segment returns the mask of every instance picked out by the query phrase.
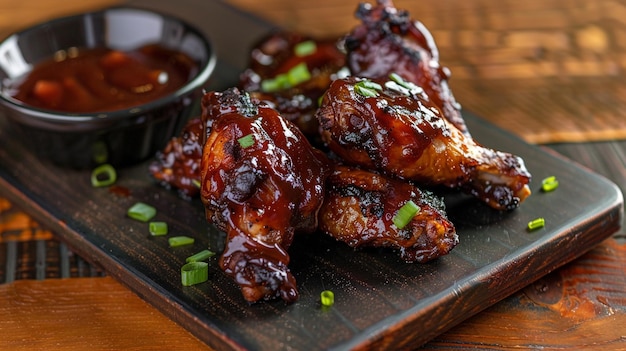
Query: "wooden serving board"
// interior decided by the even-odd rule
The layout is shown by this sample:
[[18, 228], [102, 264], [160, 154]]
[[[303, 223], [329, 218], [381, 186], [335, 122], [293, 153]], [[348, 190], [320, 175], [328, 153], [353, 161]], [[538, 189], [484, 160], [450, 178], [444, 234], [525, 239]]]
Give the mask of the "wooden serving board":
[[[215, 258], [210, 260], [210, 281], [199, 285], [184, 288], [180, 282], [180, 269], [186, 257], [206, 247], [219, 251], [224, 235], [206, 223], [202, 206], [198, 200], [187, 201], [158, 185], [149, 177], [146, 163], [119, 170], [119, 180], [114, 188], [92, 188], [89, 170], [63, 169], [37, 158], [4, 128], [4, 119], [0, 119], [0, 192], [60, 236], [78, 254], [94, 263], [215, 349], [277, 350], [282, 349], [384, 349], [415, 348], [457, 324], [577, 257], [619, 229], [623, 208], [623, 198], [617, 187], [606, 179], [536, 146], [532, 146], [467, 112], [466, 118], [473, 135], [483, 144], [522, 156], [535, 179], [531, 185], [534, 194], [519, 209], [509, 213], [498, 213], [463, 195], [449, 193], [446, 197], [449, 215], [457, 227], [461, 242], [449, 255], [428, 264], [408, 264], [401, 261], [396, 253], [386, 250], [354, 250], [322, 234], [298, 235], [290, 249], [291, 264], [301, 295], [299, 301], [290, 305], [277, 301], [249, 304], [243, 300], [237, 286], [220, 271]], [[188, 0], [175, 2], [149, 2], [150, 6], [195, 20], [214, 37], [219, 56], [217, 72], [210, 88], [223, 88], [232, 83], [245, 61], [242, 57], [252, 40], [270, 30], [268, 25], [215, 1], [189, 6]], [[188, 235], [197, 238], [192, 247], [168, 248], [167, 237], [150, 237], [146, 225], [126, 217], [126, 210], [139, 200], [157, 207], [157, 219], [168, 221], [171, 235]], [[562, 184], [554, 193], [542, 193], [538, 190], [541, 178], [556, 175]], [[335, 305], [329, 309], [320, 308], [319, 293], [326, 288], [335, 292]], [[526, 231], [526, 222], [540, 216], [546, 219], [546, 228], [531, 232]]]

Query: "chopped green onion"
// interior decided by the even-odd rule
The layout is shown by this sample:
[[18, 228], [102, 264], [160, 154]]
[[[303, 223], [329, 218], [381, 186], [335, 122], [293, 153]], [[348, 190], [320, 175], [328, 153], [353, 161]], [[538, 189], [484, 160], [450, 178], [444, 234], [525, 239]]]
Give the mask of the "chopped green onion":
[[96, 141], [92, 146], [92, 157], [93, 161], [97, 164], [102, 164], [108, 161], [108, 153], [107, 146], [104, 142], [100, 141]]
[[216, 253], [206, 249], [186, 258], [186, 262], [195, 262], [204, 261], [211, 257], [215, 255], [215, 254]]
[[540, 217], [530, 221], [527, 225], [528, 230], [535, 230], [541, 228], [545, 226], [545, 219]]
[[375, 82], [367, 80], [363, 80], [355, 84], [354, 91], [361, 95], [365, 97], [378, 97], [378, 91], [382, 91], [382, 86]]
[[294, 47], [294, 52], [296, 56], [301, 57], [306, 56], [312, 54], [316, 52], [317, 48], [315, 41], [311, 40], [307, 40], [299, 43]]
[[323, 290], [320, 295], [320, 299], [322, 306], [327, 307], [331, 307], [334, 303], [334, 294], [332, 291], [328, 290]]
[[117, 174], [115, 169], [112, 165], [108, 164], [103, 164], [92, 170], [91, 176], [91, 183], [93, 187], [102, 187], [112, 185], [117, 179]]
[[354, 86], [354, 91], [361, 95], [365, 97], [377, 97], [378, 95], [377, 91], [373, 89], [368, 88], [363, 86], [357, 85]]
[[252, 134], [248, 134], [238, 139], [237, 140], [241, 147], [243, 148], [247, 148], [253, 145], [254, 145], [254, 135]]
[[151, 219], [156, 215], [156, 209], [149, 205], [142, 202], [137, 202], [127, 210], [127, 215], [131, 218], [144, 222], [148, 222]]
[[559, 181], [557, 180], [555, 176], [551, 176], [542, 180], [542, 190], [545, 192], [550, 192], [555, 190], [559, 185]]
[[176, 237], [172, 237], [168, 238], [168, 242], [170, 247], [177, 247], [189, 245], [193, 244], [195, 241], [195, 239], [187, 236], [174, 236]]
[[411, 91], [395, 82], [390, 80], [390, 81], [385, 82], [385, 86], [387, 89], [395, 91], [407, 96], [411, 96]]
[[150, 222], [149, 225], [149, 231], [152, 236], [160, 236], [167, 235], [168, 231], [168, 224], [165, 222], [158, 222], [154, 221], [156, 222]]
[[303, 62], [291, 68], [287, 73], [280, 74], [271, 79], [266, 79], [261, 82], [261, 90], [265, 92], [273, 92], [290, 88], [311, 79], [311, 74], [308, 69], [307, 64]]
[[391, 74], [390, 72], [389, 78], [393, 81], [401, 85], [402, 85], [406, 83], [404, 79], [398, 74], [394, 72], [392, 72]]
[[194, 179], [190, 181], [192, 182], [192, 184], [198, 188], [201, 188], [201, 184], [200, 180]]
[[395, 226], [399, 229], [403, 229], [412, 219], [420, 210], [420, 207], [415, 204], [411, 199], [401, 207], [393, 218], [393, 222]]
[[355, 84], [369, 89], [373, 89], [378, 91], [382, 91], [382, 86], [379, 84], [375, 82], [368, 80], [364, 80], [357, 83]]
[[303, 62], [293, 67], [287, 74], [288, 80], [291, 87], [295, 86], [303, 82], [307, 81], [311, 79], [311, 75], [305, 62]]
[[280, 90], [281, 90], [281, 86], [277, 80], [275, 79], [266, 79], [261, 82], [261, 90], [265, 92], [274, 92]]
[[289, 83], [288, 78], [286, 74], [281, 74], [271, 79], [266, 79], [261, 82], [261, 90], [265, 92], [273, 92], [289, 88]]
[[399, 85], [409, 90], [411, 92], [409, 93], [417, 94], [422, 93], [423, 89], [417, 85], [411, 82], [407, 81], [397, 73], [391, 73], [389, 76], [390, 79]]
[[208, 281], [208, 264], [205, 262], [189, 262], [181, 267], [181, 281], [183, 286], [190, 286], [202, 283]]

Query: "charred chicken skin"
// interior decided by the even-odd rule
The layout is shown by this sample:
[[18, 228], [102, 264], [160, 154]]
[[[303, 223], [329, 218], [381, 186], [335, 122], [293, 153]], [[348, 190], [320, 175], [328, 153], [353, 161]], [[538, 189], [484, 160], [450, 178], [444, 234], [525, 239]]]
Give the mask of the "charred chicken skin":
[[378, 0], [377, 5], [373, 6], [368, 3], [361, 3], [355, 15], [363, 22], [357, 26], [343, 39], [347, 57], [347, 65], [353, 76], [375, 79], [386, 78], [392, 73], [398, 74], [407, 80], [423, 88], [432, 101], [443, 113], [443, 117], [447, 119], [464, 134], [470, 135], [461, 113], [461, 106], [455, 99], [448, 85], [450, 70], [440, 65], [438, 48], [430, 32], [421, 22], [412, 20], [408, 12], [394, 8], [391, 0]]
[[[337, 166], [327, 181], [326, 198], [320, 212], [320, 230], [353, 247], [388, 247], [399, 249], [401, 258], [408, 262], [418, 262], [423, 263], [446, 254], [458, 244], [458, 237], [453, 224], [447, 219], [443, 200], [431, 193], [423, 191], [406, 182], [352, 167]], [[408, 201], [412, 201], [419, 209], [402, 229], [394, 224], [393, 219]]]
[[[203, 187], [201, 198], [205, 205], [208, 219], [227, 234], [226, 247], [220, 260], [220, 267], [238, 283], [245, 299], [251, 302], [278, 296], [291, 303], [299, 296], [295, 282], [288, 268], [289, 258], [287, 251], [296, 232], [310, 232], [318, 229], [353, 247], [388, 247], [399, 250], [402, 258], [408, 262], [426, 262], [447, 253], [459, 242], [454, 227], [446, 217], [442, 200], [408, 183], [364, 170], [343, 166], [336, 159], [333, 164], [319, 151], [311, 147], [291, 123], [283, 119], [273, 108], [234, 88], [223, 93], [209, 92], [203, 99], [203, 117], [190, 120], [180, 136], [173, 138], [151, 167], [154, 176], [189, 195]], [[393, 224], [393, 214], [410, 199], [421, 208], [402, 229]]]
[[[356, 13], [363, 22], [342, 40], [344, 52], [338, 49], [335, 41], [314, 41], [297, 33], [277, 32], [263, 39], [251, 52], [250, 64], [240, 77], [239, 86], [222, 92], [208, 92], [202, 98], [202, 117], [190, 120], [179, 137], [174, 137], [149, 168], [155, 179], [187, 197], [199, 194], [209, 221], [226, 233], [226, 244], [219, 261], [221, 269], [238, 284], [245, 299], [251, 302], [279, 297], [290, 303], [299, 298], [296, 282], [288, 267], [290, 259], [288, 251], [296, 233], [319, 230], [353, 247], [387, 247], [396, 249], [406, 262], [426, 262], [448, 253], [459, 241], [454, 226], [446, 217], [443, 200], [417, 186], [441, 185], [468, 192], [497, 210], [513, 210], [528, 196], [530, 176], [520, 157], [480, 146], [471, 137], [448, 85], [449, 71], [440, 65], [437, 48], [428, 30], [403, 11], [396, 10], [389, 0], [378, 0], [377, 5], [361, 4]], [[417, 207], [406, 223], [399, 225], [394, 217], [408, 202]], [[315, 50], [296, 54], [298, 45], [313, 41]], [[310, 145], [321, 138], [331, 157]], [[290, 77], [294, 69], [302, 73], [304, 68], [306, 79]], [[353, 76], [344, 77], [345, 65]]]
[[[278, 111], [282, 117], [292, 122], [313, 142], [320, 146], [319, 124], [315, 115], [318, 105], [318, 101], [328, 87], [331, 81], [345, 65], [345, 55], [340, 52], [335, 40], [323, 40], [315, 39], [295, 33], [282, 31], [272, 33], [261, 40], [250, 51], [249, 67], [240, 75], [239, 89], [246, 91], [254, 98], [266, 102]], [[179, 136], [172, 138], [166, 147], [156, 155], [156, 159], [150, 166], [150, 171], [153, 177], [166, 187], [174, 188], [184, 197], [196, 197], [200, 190], [196, 183], [200, 178], [200, 162], [204, 140], [200, 118], [194, 118], [188, 122]], [[276, 86], [264, 89], [263, 82], [275, 80], [277, 76], [284, 74], [300, 64], [305, 64], [310, 75], [307, 80], [294, 85]], [[307, 51], [297, 50], [298, 45], [310, 46]]]
[[204, 142], [202, 119], [195, 118], [188, 121], [179, 136], [176, 136], [171, 139], [163, 150], [158, 152], [155, 159], [149, 166], [149, 170], [153, 177], [165, 187], [176, 189], [183, 198], [189, 198], [197, 196], [200, 189], [197, 182], [200, 180], [200, 163]]
[[510, 154], [483, 147], [460, 131], [445, 118], [420, 87], [408, 89], [405, 81], [381, 80], [377, 82], [353, 77], [334, 81], [325, 95], [317, 114], [323, 131], [322, 137], [332, 151], [346, 162], [425, 185], [442, 185], [463, 190], [475, 196], [497, 210], [513, 210], [531, 193], [528, 186], [530, 176], [521, 158]]
[[295, 280], [288, 267], [289, 260], [288, 249], [296, 232], [313, 232], [318, 226], [318, 212], [324, 197], [324, 183], [330, 169], [325, 155], [311, 147], [307, 140], [297, 128], [265, 103], [251, 99], [249, 95], [234, 88], [221, 93], [214, 92], [206, 94], [202, 101], [203, 109], [202, 118], [207, 130], [201, 164], [201, 199], [206, 209], [207, 218], [227, 234], [226, 246], [220, 260], [220, 265], [224, 272], [232, 277], [240, 287], [244, 298], [250, 302], [280, 296], [284, 301], [292, 302], [299, 298]]

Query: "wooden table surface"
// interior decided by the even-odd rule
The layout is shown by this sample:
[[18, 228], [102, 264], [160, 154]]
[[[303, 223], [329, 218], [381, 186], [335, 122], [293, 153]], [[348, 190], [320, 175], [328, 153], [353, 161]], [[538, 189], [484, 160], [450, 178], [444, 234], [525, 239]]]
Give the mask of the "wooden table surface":
[[[398, 8], [406, 8], [431, 29], [440, 46], [442, 61], [452, 69], [454, 79], [451, 84], [457, 98], [466, 108], [533, 143], [540, 143], [609, 178], [624, 192], [626, 188], [626, 111], [624, 71], [626, 67], [626, 36], [622, 31], [626, 4], [618, 1], [481, 1], [441, 0], [436, 3], [395, 0]], [[60, 243], [53, 234], [4, 198], [0, 199], [0, 348], [15, 350], [78, 350], [209, 349], [203, 343], [100, 270], [71, 252], [71, 243]], [[626, 349], [626, 233], [623, 229], [579, 259], [561, 268], [459, 325], [425, 345], [425, 349]], [[233, 5], [285, 27], [318, 35], [338, 35], [354, 25], [353, 13], [356, 1], [229, 0]], [[116, 0], [64, 1], [31, 0], [27, 2], [0, 0], [0, 36], [48, 18], [120, 3]], [[511, 14], [506, 21], [490, 14]], [[506, 40], [498, 39], [498, 34], [506, 33]]]

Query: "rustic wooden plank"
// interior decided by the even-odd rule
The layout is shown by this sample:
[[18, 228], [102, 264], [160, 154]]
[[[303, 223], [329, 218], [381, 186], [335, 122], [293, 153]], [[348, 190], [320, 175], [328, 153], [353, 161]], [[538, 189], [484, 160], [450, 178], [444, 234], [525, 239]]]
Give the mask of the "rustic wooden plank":
[[43, 281], [29, 280], [19, 280], [9, 284], [0, 285], [0, 332], [3, 349], [18, 350], [55, 349], [62, 350], [210, 350], [210, 348], [113, 279], [105, 278], [48, 279]]
[[3, 38], [12, 32], [46, 20], [58, 17], [96, 9], [118, 4], [123, 2], [123, 0], [101, 0], [79, 1], [66, 1], [62, 2], [42, 0], [31, 0], [27, 1], [0, 1], [0, 37]]
[[[430, 342], [423, 349], [460, 348], [487, 348], [494, 349], [531, 348], [541, 345], [546, 348], [612, 348], [622, 344], [623, 330], [615, 326], [626, 324], [626, 282], [622, 278], [626, 272], [626, 246], [615, 239], [608, 239], [575, 262], [549, 275]], [[171, 349], [175, 345], [177, 350], [208, 349], [206, 345], [198, 344], [198, 340], [111, 278], [48, 280], [41, 282], [20, 280], [10, 285], [0, 285], [0, 323], [5, 347], [22, 350], [58, 344], [64, 350], [99, 349]], [[58, 325], [69, 321], [82, 327], [74, 329], [64, 329], [59, 333], [44, 332], [50, 330], [59, 330]], [[26, 311], [44, 316], [21, 323]], [[142, 337], [132, 339], [130, 330], [141, 333]], [[106, 329], [111, 338], [103, 338]], [[32, 334], [32, 330], [45, 331]], [[595, 279], [588, 279], [590, 272]]]
[[0, 282], [11, 282], [16, 279], [33, 279], [62, 278], [85, 276], [102, 276], [102, 270], [89, 264], [69, 250], [66, 244], [58, 241], [52, 232], [4, 197], [0, 196]]
[[626, 246], [615, 239], [608, 239], [580, 259], [558, 271], [543, 278], [516, 294], [429, 343], [424, 349], [439, 349], [448, 347], [461, 348], [505, 349], [532, 349], [538, 347], [548, 349], [584, 349], [588, 350], [615, 349], [623, 349], [625, 335], [622, 326], [626, 325]]

